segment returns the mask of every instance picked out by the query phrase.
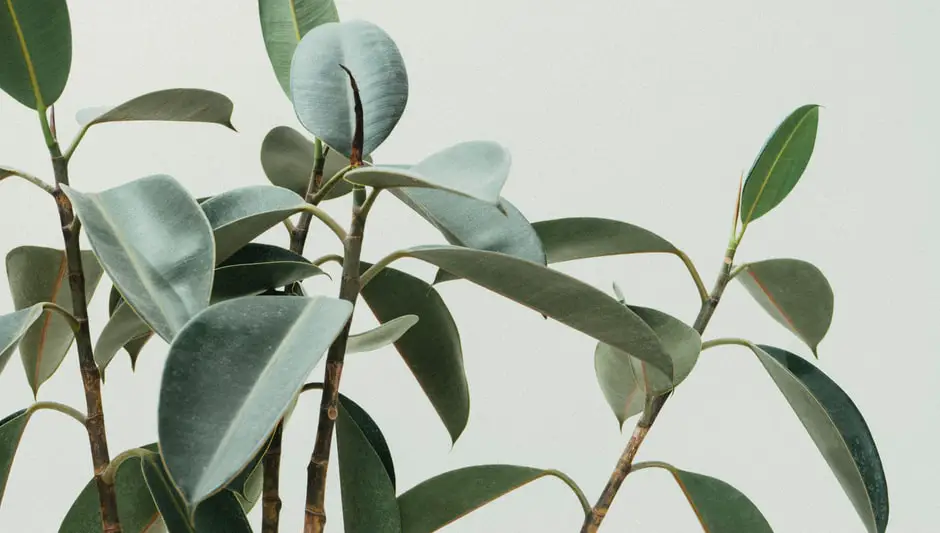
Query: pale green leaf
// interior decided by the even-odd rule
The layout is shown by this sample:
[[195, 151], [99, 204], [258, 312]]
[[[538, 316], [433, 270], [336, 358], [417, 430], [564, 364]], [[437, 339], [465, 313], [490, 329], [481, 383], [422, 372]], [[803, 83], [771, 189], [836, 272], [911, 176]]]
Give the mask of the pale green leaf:
[[66, 0], [6, 0], [0, 4], [0, 88], [22, 104], [32, 109], [43, 109], [55, 103], [62, 93], [69, 77], [72, 55], [70, 18]]
[[419, 321], [419, 317], [415, 315], [406, 315], [397, 317], [370, 330], [357, 334], [353, 334], [349, 336], [347, 344], [346, 353], [352, 353], [374, 351], [394, 343], [398, 340]]
[[262, 33], [268, 55], [278, 81], [285, 94], [290, 98], [290, 77], [291, 61], [296, 47], [301, 38], [314, 28], [328, 22], [339, 22], [339, 17], [333, 0], [259, 0], [259, 15]]

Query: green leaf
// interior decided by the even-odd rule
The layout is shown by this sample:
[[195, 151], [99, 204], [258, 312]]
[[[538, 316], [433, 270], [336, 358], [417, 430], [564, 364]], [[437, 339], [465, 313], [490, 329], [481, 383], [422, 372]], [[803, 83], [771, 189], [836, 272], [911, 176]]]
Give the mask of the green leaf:
[[81, 221], [90, 245], [111, 279], [134, 310], [165, 340], [170, 341], [192, 317], [208, 306], [213, 274], [214, 259], [211, 229], [197, 203], [175, 179], [164, 174], [139, 179], [99, 193], [81, 193], [67, 186], [62, 186]]
[[[278, 126], [269, 131], [262, 142], [261, 151], [261, 164], [268, 179], [272, 184], [289, 189], [302, 197], [306, 195], [314, 164], [314, 144], [299, 132], [287, 126]], [[343, 170], [349, 163], [348, 158], [333, 150], [328, 150], [325, 156], [323, 175], [324, 181]], [[350, 192], [354, 187], [349, 181], [339, 180], [325, 197], [324, 200], [338, 198]], [[363, 160], [371, 162], [371, 157], [367, 156]]]
[[[141, 458], [137, 456], [129, 456], [118, 466], [115, 480], [118, 514], [124, 533], [157, 533], [162, 525], [162, 521], [149, 491], [141, 469]], [[67, 513], [59, 529], [59, 533], [97, 533], [102, 531], [99, 498], [96, 481], [92, 478], [80, 493]], [[154, 445], [142, 447], [151, 452], [145, 456], [157, 456]]]
[[162, 379], [158, 412], [158, 430], [160, 446], [167, 468], [188, 506], [192, 507], [232, 480], [257, 452], [300, 390], [305, 380], [350, 317], [352, 306], [346, 301], [321, 297], [249, 296], [212, 305], [185, 326], [171, 344]]
[[136, 340], [145, 339], [149, 340], [149, 335], [153, 331], [126, 302], [121, 302], [114, 313], [104, 327], [98, 338], [94, 350], [94, 357], [99, 370], [103, 372], [121, 348]]
[[741, 194], [740, 217], [742, 223], [746, 225], [764, 215], [780, 204], [796, 185], [809, 162], [814, 148], [818, 125], [819, 105], [803, 105], [793, 111], [777, 128], [767, 141], [749, 171]]
[[66, 0], [6, 0], [0, 7], [0, 81], [0, 88], [22, 104], [33, 109], [43, 109], [55, 103], [62, 93], [68, 80], [72, 55], [70, 19]]
[[264, 185], [242, 187], [214, 196], [201, 204], [213, 231], [215, 242], [215, 260], [219, 264], [255, 238], [292, 215], [304, 209], [306, 204], [301, 197], [289, 190], [280, 187]]
[[[395, 342], [396, 349], [422, 388], [444, 424], [453, 442], [457, 440], [468, 422], [470, 399], [459, 334], [456, 324], [443, 299], [433, 287], [420, 279], [392, 268], [384, 268], [361, 291], [361, 296], [378, 320], [384, 324], [406, 315], [416, 315], [420, 320]], [[362, 271], [372, 266], [365, 262], [360, 262]]]
[[539, 478], [547, 476], [556, 476], [568, 483], [571, 482], [556, 471], [521, 466], [493, 464], [468, 467], [450, 471], [422, 482], [398, 497], [401, 519], [401, 533], [430, 533], [438, 530], [494, 500]]
[[342, 415], [358, 429], [379, 458], [394, 490], [396, 479], [393, 461], [389, 447], [385, 438], [377, 424], [365, 410], [345, 395], [339, 394], [340, 404], [343, 408]]
[[671, 473], [694, 511], [705, 533], [735, 533], [739, 532], [756, 533], [773, 533], [772, 528], [754, 503], [738, 490], [721, 480], [708, 476], [681, 470], [664, 463], [657, 463], [649, 465], [663, 468]]
[[195, 520], [191, 521], [187, 512], [185, 503], [167, 473], [159, 454], [153, 454], [144, 458], [141, 465], [144, 479], [156, 505], [164, 519], [169, 533], [248, 533], [252, 531], [242, 508], [234, 494], [229, 491], [220, 491], [200, 504], [195, 511]]
[[433, 154], [412, 167], [405, 169], [393, 166], [366, 166], [355, 169], [345, 174], [345, 179], [355, 184], [380, 188], [425, 188], [439, 190], [468, 197], [497, 206], [500, 204], [500, 192], [508, 176], [511, 164], [509, 152], [498, 143], [487, 141], [471, 141], [458, 144]]
[[869, 428], [855, 404], [843, 390], [820, 370], [799, 356], [776, 347], [750, 344], [750, 348], [757, 356], [796, 414], [828, 464], [855, 508], [869, 533], [884, 533], [888, 524], [889, 506], [887, 486], [881, 460]]
[[22, 409], [8, 416], [0, 421], [0, 503], [2, 501], [12, 464], [21, 439], [33, 411]]
[[286, 95], [290, 98], [290, 80], [291, 60], [298, 42], [312, 29], [324, 23], [340, 21], [333, 0], [259, 0], [259, 11], [262, 33], [269, 58], [279, 83]]
[[211, 301], [216, 302], [242, 296], [261, 293], [269, 289], [286, 286], [317, 275], [327, 275], [324, 271], [312, 264], [302, 256], [280, 247], [257, 243], [249, 243], [233, 254], [216, 268], [212, 292]]
[[[401, 533], [401, 525], [394, 484], [387, 469], [390, 465], [385, 463], [375, 448], [372, 441], [357, 423], [363, 420], [350, 414], [350, 408], [353, 404], [347, 397], [339, 405], [336, 429], [344, 525], [346, 533]], [[384, 440], [374, 423], [357, 405], [355, 413], [366, 418], [384, 446]]]
[[302, 125], [331, 148], [348, 158], [351, 152], [356, 121], [353, 93], [349, 78], [341, 65], [349, 70], [358, 83], [364, 119], [364, 142], [361, 154], [371, 154], [382, 144], [397, 124], [405, 109], [408, 96], [408, 80], [404, 62], [395, 43], [381, 28], [369, 22], [358, 20], [343, 23], [333, 22], [319, 25], [304, 36], [294, 52], [290, 73], [291, 85], [291, 96], [296, 114]]
[[32, 325], [43, 315], [43, 308], [41, 304], [37, 304], [27, 309], [23, 309], [10, 314], [0, 315], [0, 373], [4, 369], [10, 357], [21, 339]]
[[[68, 276], [67, 258], [64, 250], [33, 246], [21, 246], [10, 251], [6, 258], [7, 275], [15, 308], [21, 310], [42, 302], [52, 302], [68, 310], [73, 308]], [[40, 386], [54, 374], [67, 354], [74, 338], [71, 326], [59, 313], [47, 309], [42, 319], [35, 323], [25, 334], [19, 344], [20, 353], [28, 381], [35, 397]], [[97, 259], [91, 251], [82, 251], [81, 256], [85, 280], [85, 302], [90, 301], [102, 276], [103, 271]]]
[[350, 335], [347, 344], [346, 353], [352, 353], [374, 351], [394, 343], [398, 340], [420, 320], [417, 315], [404, 315], [393, 319], [377, 327], [362, 333]]
[[247, 498], [252, 495], [249, 493], [252, 491], [251, 482], [253, 478], [257, 478], [256, 474], [263, 471], [263, 459], [272, 442], [269, 437], [266, 442], [258, 451], [255, 455], [239, 473], [225, 488], [231, 491], [242, 497]]
[[540, 221], [532, 224], [542, 243], [549, 264], [586, 258], [641, 253], [668, 253], [675, 254], [679, 251], [669, 242], [655, 234], [640, 227], [620, 221], [598, 218], [576, 217]]
[[807, 262], [794, 259], [773, 259], [744, 265], [735, 277], [740, 281], [755, 300], [778, 322], [794, 333], [805, 342], [817, 357], [818, 345], [826, 334], [832, 321], [834, 302], [833, 292], [828, 281], [818, 268]]
[[76, 120], [86, 129], [93, 125], [111, 122], [152, 121], [197, 122], [218, 124], [234, 130], [231, 120], [234, 105], [229, 98], [219, 93], [203, 89], [185, 88], [173, 88], [148, 93], [137, 97], [117, 106], [90, 108], [80, 110], [76, 115]]
[[663, 371], [669, 377], [673, 377], [673, 365], [668, 355], [664, 352], [656, 335], [646, 323], [628, 308], [599, 290], [572, 277], [535, 263], [503, 254], [451, 246], [420, 246], [396, 253], [396, 257], [413, 257], [432, 264], [528, 307], [598, 340], [625, 351]]
[[672, 359], [675, 376], [671, 379], [655, 368], [623, 351], [599, 342], [595, 351], [595, 370], [598, 381], [605, 398], [613, 411], [621, 427], [626, 419], [642, 412], [648, 395], [660, 395], [673, 389], [687, 377], [697, 361], [702, 342], [699, 333], [679, 320], [658, 310], [630, 305], [631, 310], [649, 325], [659, 338], [664, 352]]

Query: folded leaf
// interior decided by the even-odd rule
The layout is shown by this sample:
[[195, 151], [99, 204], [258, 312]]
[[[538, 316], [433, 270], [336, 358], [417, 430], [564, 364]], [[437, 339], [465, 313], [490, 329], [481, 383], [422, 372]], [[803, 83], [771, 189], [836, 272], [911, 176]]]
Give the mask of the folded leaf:
[[333, 0], [259, 0], [259, 12], [262, 34], [268, 55], [278, 81], [286, 95], [290, 98], [290, 71], [291, 61], [297, 45], [301, 38], [312, 29], [327, 22], [339, 22], [339, 17]]
[[284, 415], [310, 373], [349, 319], [352, 307], [349, 302], [325, 297], [249, 296], [215, 304], [194, 318], [171, 343], [162, 379], [158, 411], [158, 431], [160, 446], [166, 466], [187, 505], [191, 508], [231, 481], [244, 467], [264, 444], [280, 418]]
[[63, 91], [69, 76], [72, 54], [70, 19], [66, 0], [7, 0], [0, 5], [0, 62], [0, 88], [16, 100], [32, 109], [44, 109], [55, 103]]
[[362, 333], [349, 335], [346, 351], [348, 353], [364, 352], [377, 350], [394, 343], [400, 338], [419, 321], [417, 315], [404, 315], [391, 320], [377, 327]]
[[4, 369], [10, 357], [21, 339], [32, 325], [43, 315], [43, 309], [41, 304], [37, 304], [29, 308], [24, 309], [5, 315], [0, 315], [0, 372]]
[[[278, 126], [269, 131], [262, 142], [261, 151], [261, 164], [268, 179], [272, 184], [289, 189], [302, 197], [306, 196], [314, 165], [314, 144], [298, 131], [286, 126]], [[344, 169], [349, 163], [348, 158], [333, 150], [328, 150], [325, 156], [323, 175], [324, 182]], [[323, 200], [327, 200], [340, 197], [350, 192], [354, 186], [346, 180], [340, 180], [333, 187]], [[371, 158], [367, 156], [363, 160], [371, 162]]]
[[216, 267], [211, 299], [214, 302], [252, 294], [259, 294], [269, 289], [286, 286], [310, 277], [327, 274], [300, 255], [280, 247], [257, 243], [249, 243]]
[[87, 128], [97, 124], [112, 122], [153, 121], [195, 122], [218, 124], [234, 130], [231, 120], [234, 105], [229, 98], [219, 93], [207, 90], [190, 88], [173, 88], [148, 93], [137, 97], [117, 106], [82, 109], [76, 116], [77, 121]]

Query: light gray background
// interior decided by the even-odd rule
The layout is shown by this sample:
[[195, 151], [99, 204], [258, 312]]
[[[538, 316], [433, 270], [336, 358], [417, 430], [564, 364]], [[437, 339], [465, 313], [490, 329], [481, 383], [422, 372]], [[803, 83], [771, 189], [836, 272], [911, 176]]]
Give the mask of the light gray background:
[[[737, 182], [779, 120], [801, 103], [823, 104], [816, 151], [801, 183], [780, 208], [752, 225], [739, 253], [740, 261], [789, 256], [812, 261], [828, 275], [836, 294], [835, 322], [820, 348], [820, 366], [851, 395], [865, 416], [880, 448], [892, 498], [889, 532], [934, 532], [938, 398], [936, 213], [938, 78], [935, 74], [940, 18], [936, 2], [851, 2], [796, 0], [788, 2], [460, 1], [338, 1], [343, 19], [366, 18], [384, 27], [399, 44], [409, 69], [411, 89], [408, 111], [375, 160], [393, 163], [411, 162], [459, 141], [482, 138], [503, 142], [514, 154], [513, 172], [504, 194], [533, 220], [570, 216], [615, 217], [653, 229], [690, 253], [710, 285], [719, 265], [729, 231]], [[71, 1], [75, 55], [66, 95], [58, 102], [60, 138], [75, 133], [74, 112], [83, 107], [113, 103], [169, 86], [218, 90], [235, 100], [238, 135], [215, 125], [102, 125], [91, 132], [73, 161], [73, 186], [98, 191], [153, 173], [170, 173], [198, 196], [265, 181], [257, 155], [262, 137], [273, 126], [298, 124], [268, 65], [253, 0]], [[350, 357], [342, 388], [372, 413], [390, 440], [401, 490], [448, 469], [472, 464], [502, 462], [562, 469], [596, 499], [625, 442], [594, 381], [591, 339], [461, 280], [440, 287], [460, 326], [472, 396], [470, 425], [455, 446], [395, 351]], [[850, 504], [798, 421], [753, 356], [741, 348], [709, 350], [665, 410], [639, 455], [722, 478], [751, 496], [778, 532], [855, 532], [863, 530]], [[91, 472], [85, 433], [64, 417], [43, 412], [29, 424], [0, 511], [1, 530], [52, 532]], [[691, 321], [697, 296], [680, 262], [664, 255], [579, 261], [559, 268], [607, 290], [616, 279], [634, 303], [657, 307]], [[133, 375], [124, 355], [109, 369], [104, 404], [112, 454], [155, 440], [155, 406], [166, 345], [152, 340]], [[466, 517], [446, 532], [577, 532], [582, 518], [576, 500], [559, 481], [542, 479]], [[646, 470], [627, 480], [602, 530], [652, 533], [696, 531], [696, 519], [668, 474]], [[0, 247], [4, 252], [21, 244], [62, 245], [54, 207], [47, 197], [24, 183], [8, 179], [0, 185]], [[287, 432], [282, 474], [284, 532], [300, 531], [305, 467], [313, 442], [316, 396], [302, 399]], [[706, 336], [743, 336], [809, 356], [807, 348], [767, 317], [737, 284], [731, 286]], [[0, 161], [49, 178], [52, 174], [34, 114], [5, 96], [0, 97]], [[374, 260], [397, 247], [443, 241], [434, 230], [388, 195], [377, 204], [367, 230], [365, 257]], [[75, 354], [70, 355], [39, 397], [84, 407]], [[32, 398], [15, 358], [0, 378], [0, 414], [26, 407]], [[336, 468], [328, 498], [330, 531], [342, 531]], [[103, 282], [92, 305], [93, 334], [104, 325], [108, 284]], [[336, 251], [328, 234], [319, 230], [310, 239], [309, 256]], [[347, 200], [328, 206], [342, 221], [347, 220]], [[430, 277], [431, 269], [410, 261], [399, 266]], [[286, 234], [278, 227], [265, 240], [286, 245]], [[355, 329], [371, 326], [373, 318], [361, 309]], [[0, 311], [13, 310], [7, 291], [0, 291]], [[317, 280], [308, 287], [333, 293], [330, 283]]]

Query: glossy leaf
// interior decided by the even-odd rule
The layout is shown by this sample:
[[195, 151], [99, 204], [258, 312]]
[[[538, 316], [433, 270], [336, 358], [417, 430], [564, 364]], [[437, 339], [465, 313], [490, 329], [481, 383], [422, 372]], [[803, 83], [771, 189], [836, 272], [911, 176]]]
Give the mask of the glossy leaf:
[[595, 351], [595, 370], [600, 387], [621, 427], [626, 419], [642, 412], [648, 395], [659, 395], [673, 389], [687, 377], [697, 361], [701, 348], [701, 337], [696, 331], [676, 318], [654, 309], [630, 305], [631, 310], [648, 324], [658, 337], [665, 352], [671, 359], [674, 366], [674, 377], [671, 379], [655, 368], [623, 351], [599, 342]]
[[[63, 250], [33, 246], [21, 246], [10, 251], [6, 258], [6, 266], [11, 295], [16, 309], [24, 309], [42, 302], [52, 302], [69, 311], [73, 308], [66, 255]], [[68, 322], [57, 312], [49, 310], [25, 334], [19, 344], [20, 354], [29, 384], [34, 394], [38, 394], [39, 387], [54, 374], [67, 354], [74, 339], [74, 334]], [[85, 282], [85, 293], [86, 303], [90, 301], [102, 276], [103, 271], [97, 259], [91, 251], [83, 251], [81, 255]]]
[[655, 234], [638, 226], [619, 221], [599, 218], [575, 217], [540, 221], [532, 224], [541, 241], [549, 264], [586, 258], [639, 253], [677, 253], [678, 251], [672, 244]]
[[172, 342], [164, 370], [158, 408], [158, 430], [160, 446], [167, 468], [188, 506], [192, 507], [232, 480], [253, 457], [291, 403], [308, 376], [351, 315], [351, 304], [341, 300], [319, 297], [309, 298], [285, 296], [249, 296], [215, 304], [194, 318]]
[[355, 184], [380, 188], [423, 188], [439, 190], [464, 196], [498, 206], [500, 202], [500, 193], [509, 174], [511, 158], [507, 149], [497, 143], [488, 141], [471, 141], [458, 144], [433, 154], [410, 168], [387, 166], [367, 166], [354, 169], [346, 174], [345, 179]]
[[292, 215], [302, 210], [306, 204], [302, 198], [289, 190], [277, 186], [260, 185], [242, 187], [214, 196], [201, 204], [213, 231], [215, 242], [215, 261], [221, 263], [255, 238]]
[[798, 417], [845, 491], [869, 533], [884, 533], [888, 524], [889, 506], [887, 486], [880, 456], [867, 424], [855, 404], [842, 389], [819, 369], [800, 357], [782, 349], [764, 345], [749, 345], [755, 353]]
[[79, 111], [76, 115], [76, 120], [85, 128], [98, 124], [113, 122], [152, 121], [194, 122], [218, 124], [234, 130], [231, 120], [234, 105], [229, 98], [217, 92], [202, 89], [186, 88], [175, 88], [151, 92], [137, 97], [117, 106], [87, 108]]
[[773, 259], [746, 264], [736, 276], [755, 300], [778, 322], [788, 328], [807, 344], [817, 357], [818, 345], [829, 329], [833, 315], [834, 299], [833, 292], [826, 278], [818, 268], [807, 262], [794, 259]]
[[159, 454], [153, 454], [144, 458], [141, 465], [144, 479], [156, 505], [164, 519], [169, 533], [251, 533], [252, 530], [241, 506], [233, 493], [228, 491], [220, 491], [203, 502], [196, 508], [194, 520], [190, 520], [185, 503], [167, 473]]
[[656, 463], [657, 466], [666, 470], [673, 476], [696, 515], [705, 533], [773, 533], [772, 529], [760, 511], [750, 499], [732, 486], [718, 479], [709, 476], [681, 470], [663, 463]]
[[[459, 334], [455, 321], [437, 290], [420, 279], [393, 268], [385, 268], [362, 289], [361, 296], [378, 320], [384, 324], [406, 315], [419, 316], [419, 321], [394, 343], [396, 349], [422, 388], [444, 424], [453, 442], [457, 440], [468, 422], [470, 399]], [[361, 261], [361, 269], [365, 269], [372, 265]]]
[[[118, 467], [115, 479], [118, 514], [124, 533], [158, 533], [162, 529], [163, 523], [149, 491], [141, 469], [141, 457], [132, 456], [125, 459]], [[92, 533], [102, 531], [99, 497], [95, 480], [91, 479], [80, 493], [68, 511], [59, 529], [59, 533]], [[151, 452], [148, 456], [157, 456], [154, 444], [143, 448]]]
[[0, 76], [0, 89], [30, 109], [42, 109], [55, 103], [64, 90], [70, 71], [72, 53], [70, 19], [66, 0], [7, 0], [0, 5]]
[[194, 316], [208, 306], [213, 274], [214, 259], [211, 229], [197, 203], [175, 179], [163, 174], [139, 179], [100, 193], [81, 193], [69, 187], [62, 186], [83, 224], [83, 229], [93, 250], [111, 279], [134, 310], [165, 340], [169, 341]]
[[[373, 445], [375, 435], [385, 443], [373, 421], [357, 405], [354, 411], [358, 417], [349, 413], [354, 404], [347, 398], [339, 404], [339, 411], [336, 423], [337, 445], [345, 533], [402, 533], [398, 506], [395, 495], [395, 487], [387, 469], [391, 465], [385, 463]], [[370, 424], [376, 433], [371, 440], [357, 422], [363, 421], [363, 416]]]
[[0, 316], [0, 372], [4, 369], [13, 352], [16, 348], [19, 342], [29, 329], [43, 314], [43, 310], [42, 305], [38, 304], [28, 308]]
[[492, 501], [541, 477], [550, 476], [560, 477], [558, 472], [554, 471], [520, 466], [495, 464], [474, 466], [454, 470], [426, 480], [399, 496], [398, 500], [401, 517], [401, 533], [430, 533], [438, 530]]
[[327, 274], [300, 255], [280, 247], [257, 243], [249, 243], [233, 254], [216, 268], [211, 298], [214, 303], [236, 297], [261, 293], [269, 289], [281, 287], [318, 275]]
[[22, 409], [0, 420], [0, 503], [2, 501], [12, 464], [21, 439], [32, 413], [30, 410]]
[[349, 336], [347, 344], [346, 353], [352, 353], [374, 351], [394, 343], [398, 340], [420, 320], [416, 315], [405, 315], [393, 319], [373, 329], [357, 334], [353, 334]]
[[[289, 189], [302, 197], [306, 195], [314, 164], [314, 144], [298, 131], [286, 126], [278, 126], [269, 131], [262, 142], [261, 153], [261, 165], [268, 179], [272, 184]], [[333, 150], [328, 150], [325, 156], [323, 175], [324, 182], [344, 169], [349, 163], [348, 158]], [[345, 180], [340, 180], [333, 187], [323, 200], [327, 200], [340, 197], [348, 193], [353, 189], [353, 185]], [[371, 157], [366, 156], [363, 160], [371, 162]]]
[[742, 223], [747, 224], [771, 211], [791, 192], [801, 177], [812, 155], [817, 132], [819, 109], [819, 105], [804, 105], [792, 112], [777, 128], [767, 141], [749, 171], [741, 194], [740, 217]]
[[340, 21], [333, 0], [259, 0], [259, 13], [262, 33], [268, 55], [278, 81], [285, 94], [290, 98], [290, 77], [291, 61], [297, 45], [301, 38], [314, 28], [324, 23]]
[[408, 96], [408, 80], [404, 62], [395, 43], [381, 28], [369, 22], [357, 20], [348, 22], [321, 24], [305, 35], [295, 50], [291, 66], [291, 96], [296, 114], [302, 125], [332, 149], [349, 158], [351, 151], [356, 122], [352, 87], [349, 78], [340, 65], [348, 69], [357, 81], [362, 105], [364, 121], [364, 135], [363, 154], [371, 154], [382, 144], [397, 124], [404, 111]]
[[432, 264], [528, 307], [596, 339], [628, 352], [662, 371], [671, 378], [673, 374], [673, 366], [669, 357], [663, 350], [656, 335], [646, 323], [628, 308], [599, 290], [574, 278], [535, 263], [503, 254], [451, 246], [420, 246], [400, 252], [400, 257], [413, 257]]

